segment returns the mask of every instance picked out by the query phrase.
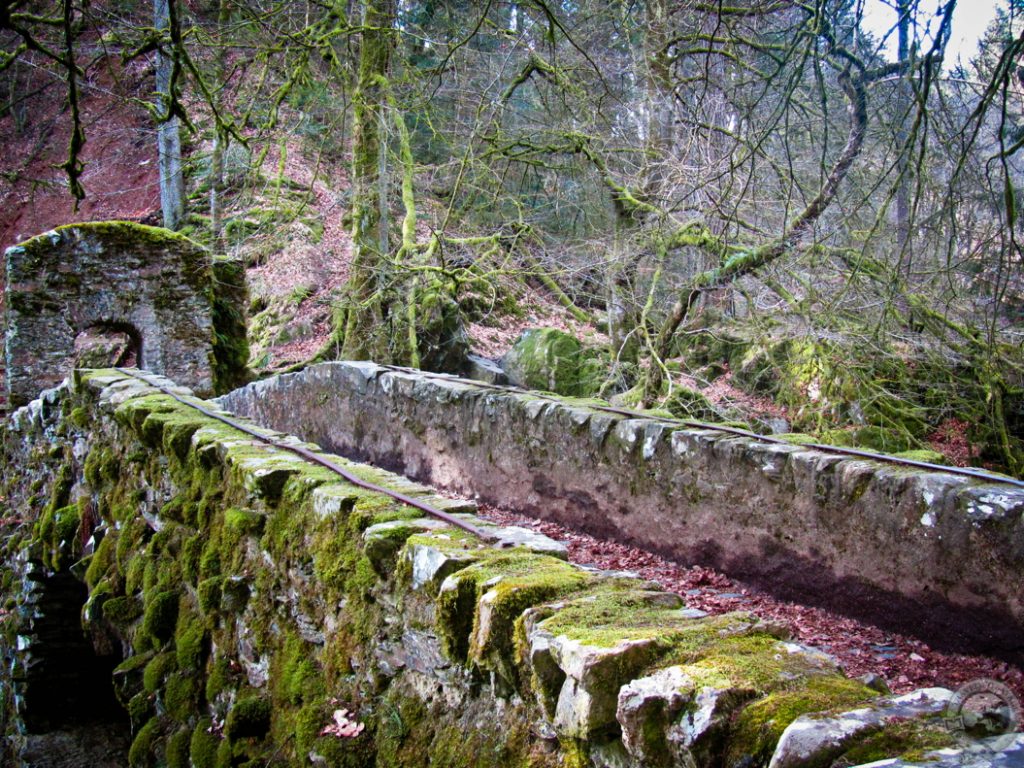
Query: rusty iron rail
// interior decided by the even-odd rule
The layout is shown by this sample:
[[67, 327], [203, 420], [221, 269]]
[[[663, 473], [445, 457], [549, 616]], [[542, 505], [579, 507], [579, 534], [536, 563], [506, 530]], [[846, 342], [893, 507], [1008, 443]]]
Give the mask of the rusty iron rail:
[[[738, 428], [673, 418], [610, 406], [587, 404], [590, 409], [631, 418], [651, 420], [682, 427], [711, 430], [733, 435], [751, 438], [772, 444], [810, 448], [832, 454], [855, 457], [891, 464], [925, 469], [1024, 488], [1024, 481], [969, 468], [948, 466], [850, 448], [817, 443], [794, 443], [778, 438]], [[462, 378], [454, 375], [428, 372], [407, 367], [391, 365], [380, 365], [381, 368], [400, 373], [406, 373], [437, 380], [466, 382], [477, 388], [500, 392], [527, 394], [533, 397], [555, 403], [564, 403], [563, 399], [536, 391], [507, 385], [499, 385]]]
[[159, 384], [151, 381], [141, 374], [122, 368], [114, 368], [119, 372], [143, 382], [180, 403], [248, 435], [272, 447], [287, 451], [336, 473], [348, 482], [363, 489], [382, 494], [469, 533], [487, 543], [498, 542], [498, 537], [429, 504], [421, 500], [362, 479], [358, 477], [338, 464], [301, 446], [289, 445], [257, 431], [233, 419], [208, 409], [197, 403], [189, 401]]

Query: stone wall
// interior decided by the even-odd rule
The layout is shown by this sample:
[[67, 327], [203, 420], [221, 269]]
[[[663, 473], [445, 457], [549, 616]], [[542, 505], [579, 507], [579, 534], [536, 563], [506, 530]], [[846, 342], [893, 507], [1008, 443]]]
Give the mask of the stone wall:
[[[246, 360], [229, 359], [232, 347], [244, 346], [244, 330], [230, 325], [232, 313], [221, 310], [224, 329], [215, 329], [211, 255], [192, 241], [166, 230], [124, 222], [103, 222], [63, 226], [6, 250], [6, 353], [7, 383], [11, 405], [22, 405], [65, 378], [74, 366], [76, 336], [87, 331], [127, 332], [137, 346], [135, 363], [169, 376], [205, 395], [213, 391], [217, 351], [230, 363], [244, 370]], [[221, 350], [214, 349], [215, 330], [219, 330]], [[236, 386], [244, 381], [228, 374], [227, 380]]]
[[[336, 459], [359, 477], [410, 494], [485, 527], [498, 541], [491, 546], [383, 495], [342, 482], [336, 475], [185, 406], [147, 383], [112, 370], [83, 373], [74, 386], [52, 390], [11, 416], [3, 441], [2, 583], [6, 600], [0, 622], [3, 765], [19, 765], [45, 742], [45, 712], [31, 712], [36, 677], [28, 672], [56, 638], [35, 628], [41, 612], [33, 582], [74, 577], [85, 585], [83, 627], [97, 654], [121, 659], [110, 675], [132, 737], [127, 756], [100, 764], [91, 752], [70, 750], [65, 768], [106, 764], [206, 768], [247, 766], [648, 767], [846, 765], [971, 743], [941, 724], [951, 693], [938, 688], [891, 699], [841, 675], [827, 655], [789, 641], [784, 630], [739, 613], [710, 617], [686, 608], [680, 599], [632, 576], [570, 566], [559, 543], [520, 529], [496, 529], [472, 517], [473, 503], [440, 499], [421, 486], [377, 469]], [[858, 715], [806, 724], [807, 713], [857, 707]]]
[[926, 637], [938, 646], [996, 652], [1020, 661], [1024, 656], [1024, 490], [1014, 486], [835, 455], [795, 445], [778, 445], [706, 429], [687, 428], [661, 420], [625, 417], [592, 409], [593, 401], [539, 397], [522, 391], [485, 389], [469, 381], [388, 370], [370, 363], [319, 364], [300, 373], [261, 381], [227, 395], [220, 402], [230, 410], [350, 456], [391, 467], [418, 479], [607, 537], [637, 544], [683, 562], [710, 565], [784, 597], [821, 604]]

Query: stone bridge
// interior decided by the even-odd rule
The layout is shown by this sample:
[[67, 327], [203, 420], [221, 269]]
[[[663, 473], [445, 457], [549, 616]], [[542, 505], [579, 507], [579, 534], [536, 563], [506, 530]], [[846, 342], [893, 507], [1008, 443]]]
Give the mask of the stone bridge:
[[800, 446], [676, 421], [610, 412], [597, 401], [551, 397], [416, 371], [383, 368], [370, 363], [337, 362], [254, 383], [219, 400], [229, 410], [349, 456], [393, 469], [429, 484], [658, 552], [678, 561], [714, 567], [784, 598], [824, 605], [926, 638], [936, 646], [1000, 654], [1024, 663], [1024, 483], [992, 475], [975, 477]]
[[[568, 564], [562, 545], [526, 530], [495, 527], [476, 517], [474, 503], [439, 497], [426, 487], [368, 465], [332, 457], [361, 487], [288, 450], [298, 445], [321, 457], [321, 448], [242, 420], [229, 424], [220, 408], [153, 374], [87, 370], [11, 415], [4, 436], [4, 584], [2, 700], [4, 765], [258, 766], [726, 766], [732, 768], [858, 765], [893, 757], [887, 765], [1019, 765], [1024, 735], [975, 740], [945, 716], [956, 700], [943, 688], [892, 697], [844, 676], [829, 656], [790, 640], [784, 629], [739, 612], [712, 618], [631, 574], [602, 572]], [[664, 480], [668, 462], [691, 465], [692, 496], [732, 509], [739, 501], [706, 484], [714, 456], [730, 471], [728, 480], [770, 510], [772, 495], [758, 487], [813, 491], [821, 498], [791, 514], [806, 515], [843, 493], [900, 511], [924, 529], [977, 549], [1020, 534], [1020, 496], [1013, 488], [872, 467], [847, 469], [862, 491], [850, 495], [841, 462], [803, 450], [769, 450], [655, 422], [611, 417], [590, 407], [356, 364], [336, 364], [238, 391], [220, 404], [283, 413], [289, 409], [324, 414], [305, 431], [334, 430], [335, 439], [449, 482], [489, 450], [492, 482], [556, 516], [615, 513], [605, 530], [642, 540], [622, 523], [628, 497], [648, 522]], [[395, 498], [396, 492], [484, 531], [485, 540], [436, 519]], [[998, 550], [976, 567], [995, 580], [1020, 563]], [[1020, 618], [1007, 588], [978, 612]], [[605, 457], [591, 471], [608, 473], [608, 488], [577, 474], [586, 457]], [[844, 547], [822, 538], [836, 569]], [[488, 476], [470, 474], [473, 487], [483, 495]], [[555, 424], [579, 443], [555, 442]], [[516, 458], [533, 453], [533, 464], [515, 469]], [[942, 599], [973, 592], [947, 586]], [[967, 521], [961, 533], [949, 519], [956, 513]], [[589, 502], [572, 492], [585, 483]], [[349, 439], [338, 423], [351, 419]]]

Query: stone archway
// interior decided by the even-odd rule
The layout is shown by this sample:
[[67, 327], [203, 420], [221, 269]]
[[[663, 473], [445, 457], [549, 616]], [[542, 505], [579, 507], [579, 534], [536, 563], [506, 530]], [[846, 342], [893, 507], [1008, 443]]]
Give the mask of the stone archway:
[[13, 681], [17, 713], [25, 728], [19, 736], [22, 763], [37, 768], [115, 768], [126, 765], [131, 737], [130, 716], [118, 700], [112, 680], [114, 670], [122, 660], [120, 646], [108, 645], [100, 654], [92, 639], [82, 629], [81, 612], [88, 596], [86, 585], [68, 570], [51, 572], [36, 561], [26, 561], [20, 574], [21, 605], [18, 648], [7, 650], [15, 658]]
[[144, 354], [146, 368], [169, 377], [203, 395], [212, 393], [213, 337], [211, 262], [209, 252], [189, 239], [163, 229], [122, 222], [97, 222], [69, 225], [37, 236], [6, 250], [7, 273], [6, 298], [7, 327], [6, 346], [7, 384], [11, 406], [20, 406], [35, 397], [41, 389], [57, 385], [75, 367], [76, 340], [91, 329], [125, 333], [139, 358]]
[[74, 341], [74, 367], [79, 368], [102, 368], [118, 366], [143, 368], [145, 364], [143, 357], [143, 339], [138, 329], [127, 322], [100, 322], [78, 333]]

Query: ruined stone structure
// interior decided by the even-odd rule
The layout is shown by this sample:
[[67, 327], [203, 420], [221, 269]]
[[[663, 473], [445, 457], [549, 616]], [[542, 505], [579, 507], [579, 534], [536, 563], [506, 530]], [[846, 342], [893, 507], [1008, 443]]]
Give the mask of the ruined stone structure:
[[522, 391], [485, 388], [469, 381], [382, 368], [369, 363], [319, 364], [300, 373], [267, 379], [231, 393], [221, 400], [227, 409], [350, 456], [399, 470], [422, 481], [665, 554], [682, 562], [707, 564], [787, 598], [827, 605], [923, 636], [935, 645], [999, 653], [1018, 662], [1024, 657], [1024, 491], [1018, 486], [828, 453], [798, 445], [781, 445], [652, 418], [630, 418], [595, 409], [595, 401], [552, 398]]
[[[343, 482], [337, 475], [188, 407], [151, 385], [154, 381], [188, 399], [188, 393], [165, 380], [144, 381], [117, 371], [86, 372], [13, 414], [3, 435], [4, 492], [11, 505], [3, 525], [5, 612], [0, 616], [3, 765], [18, 765], [64, 736], [75, 720], [52, 723], [31, 709], [69, 677], [34, 673], [55, 638], [47, 594], [37, 584], [80, 582], [85, 637], [108, 670], [132, 739], [128, 754], [110, 765], [216, 768], [232, 766], [384, 766], [635, 768], [724, 766], [738, 768], [858, 765], [889, 756], [911, 763], [944, 748], [943, 760], [970, 748], [1011, 761], [1024, 751], [1024, 735], [977, 742], [944, 724], [951, 692], [935, 688], [893, 698], [843, 676], [828, 656], [789, 640], [783, 629], [739, 612], [711, 618], [634, 576], [571, 566], [558, 543], [520, 529], [496, 529], [472, 517], [473, 503], [439, 498], [423, 487], [375, 468], [335, 459], [356, 475], [474, 520], [496, 539], [490, 545], [384, 495]], [[82, 750], [62, 766], [101, 765]], [[80, 640], [79, 626], [67, 621], [66, 632]], [[298, 440], [266, 431], [281, 443]]]
[[[241, 272], [222, 263], [218, 282], [213, 280], [215, 266], [206, 250], [184, 237], [162, 229], [125, 222], [100, 222], [65, 226], [38, 236], [6, 250], [6, 379], [11, 406], [21, 405], [36, 397], [40, 390], [58, 384], [74, 367], [76, 340], [86, 335], [116, 334], [127, 339], [126, 360], [169, 376], [202, 394], [213, 393], [217, 377], [240, 384], [237, 372], [217, 371], [218, 366], [244, 369], [247, 360], [234, 349], [245, 346], [244, 329], [226, 303], [218, 309], [214, 286], [221, 284], [230, 293], [245, 295]], [[230, 302], [239, 303], [239, 295], [228, 295]]]

